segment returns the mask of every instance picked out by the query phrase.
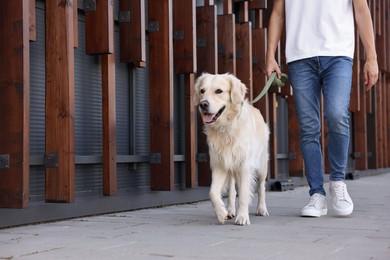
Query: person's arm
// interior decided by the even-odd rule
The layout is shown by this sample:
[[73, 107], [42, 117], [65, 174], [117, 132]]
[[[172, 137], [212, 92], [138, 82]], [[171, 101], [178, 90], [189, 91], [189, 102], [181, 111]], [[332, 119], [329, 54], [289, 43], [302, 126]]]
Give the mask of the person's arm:
[[375, 38], [373, 28], [372, 20], [369, 8], [366, 0], [353, 0], [353, 3], [357, 28], [366, 53], [366, 59], [363, 71], [364, 81], [366, 90], [368, 90], [377, 82], [379, 73], [376, 50], [375, 47]]
[[275, 58], [275, 54], [282, 32], [284, 26], [285, 16], [285, 0], [274, 0], [273, 4], [273, 8], [269, 22], [268, 31], [266, 61], [266, 73], [269, 78], [272, 72], [276, 72], [279, 78], [281, 77], [281, 71], [279, 66]]

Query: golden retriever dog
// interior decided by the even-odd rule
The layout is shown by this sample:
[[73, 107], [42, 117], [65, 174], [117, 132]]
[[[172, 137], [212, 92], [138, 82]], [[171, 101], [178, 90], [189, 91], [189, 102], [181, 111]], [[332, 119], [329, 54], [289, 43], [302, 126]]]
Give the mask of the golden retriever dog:
[[[194, 104], [198, 106], [204, 125], [204, 131], [207, 136], [212, 174], [212, 181], [209, 194], [212, 205], [218, 221], [223, 225], [226, 220], [236, 216], [235, 225], [250, 225], [249, 207], [258, 179], [258, 201], [256, 215], [269, 216], [265, 200], [265, 185], [268, 167], [269, 150], [268, 152], [269, 129], [259, 110], [255, 108], [245, 99], [246, 87], [239, 79], [230, 74], [212, 74], [204, 73], [195, 82]], [[228, 204], [227, 209], [222, 199], [222, 194], [228, 189]], [[238, 191], [238, 205], [237, 216], [235, 207], [236, 191], [236, 184]]]

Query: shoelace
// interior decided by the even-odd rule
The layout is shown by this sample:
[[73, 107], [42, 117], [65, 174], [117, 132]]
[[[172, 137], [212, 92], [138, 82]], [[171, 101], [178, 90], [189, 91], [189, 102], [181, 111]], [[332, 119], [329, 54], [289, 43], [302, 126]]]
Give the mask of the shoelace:
[[314, 194], [314, 195], [310, 197], [309, 205], [312, 206], [314, 206], [316, 203], [320, 198], [321, 197], [317, 194]]
[[346, 200], [346, 195], [345, 197], [346, 192], [345, 185], [339, 184], [335, 185], [333, 187], [336, 194], [337, 199], [340, 200]]

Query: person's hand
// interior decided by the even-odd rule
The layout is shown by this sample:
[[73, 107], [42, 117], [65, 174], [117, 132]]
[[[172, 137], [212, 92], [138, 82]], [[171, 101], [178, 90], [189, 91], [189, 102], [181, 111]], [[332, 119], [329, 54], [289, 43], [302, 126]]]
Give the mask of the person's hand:
[[364, 82], [365, 88], [367, 91], [371, 89], [376, 83], [378, 79], [379, 73], [378, 64], [376, 59], [367, 59], [364, 65], [363, 72]]
[[272, 72], [276, 72], [277, 73], [277, 77], [280, 79], [282, 75], [280, 74], [282, 74], [279, 66], [275, 59], [276, 58], [269, 58], [271, 59], [267, 59], [266, 64], [266, 74], [268, 78], [271, 76]]

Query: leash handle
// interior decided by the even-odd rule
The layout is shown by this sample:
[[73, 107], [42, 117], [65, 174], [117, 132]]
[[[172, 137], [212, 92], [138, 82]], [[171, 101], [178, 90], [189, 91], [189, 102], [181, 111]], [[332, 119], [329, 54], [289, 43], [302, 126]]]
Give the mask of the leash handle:
[[272, 73], [263, 89], [260, 93], [255, 99], [250, 102], [252, 104], [256, 103], [257, 102], [264, 96], [271, 86], [277, 74], [275, 73], [277, 72], [272, 72]]

